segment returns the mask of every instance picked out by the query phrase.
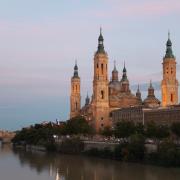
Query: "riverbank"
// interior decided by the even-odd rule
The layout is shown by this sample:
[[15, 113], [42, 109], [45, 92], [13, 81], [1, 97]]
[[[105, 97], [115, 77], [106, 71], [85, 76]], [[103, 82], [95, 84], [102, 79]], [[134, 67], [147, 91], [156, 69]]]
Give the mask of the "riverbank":
[[55, 152], [67, 154], [84, 154], [88, 156], [93, 156], [102, 158], [113, 159], [128, 162], [150, 163], [169, 167], [180, 167], [180, 151], [179, 147], [180, 133], [180, 123], [175, 123], [170, 127], [164, 126], [160, 126], [152, 122], [146, 125], [146, 127], [141, 124], [135, 124], [132, 122], [118, 122], [113, 130], [108, 127], [104, 128], [101, 132], [95, 134], [95, 133], [86, 120], [81, 117], [76, 117], [75, 119], [67, 121], [67, 122], [61, 125], [54, 124], [50, 123], [46, 124], [36, 124], [28, 128], [24, 128], [18, 132], [13, 140], [14, 145], [27, 145], [31, 149], [32, 147], [36, 149], [36, 146], [41, 149], [51, 152]]
[[[180, 180], [180, 173], [179, 168], [166, 168], [154, 166], [140, 164], [134, 163], [129, 163], [94, 157], [90, 156], [74, 155], [66, 155], [58, 153], [47, 153], [39, 151], [34, 151], [14, 150], [6, 146], [0, 147], [0, 155], [1, 159], [0, 164], [0, 175], [1, 179], [6, 180], [11, 180], [9, 179], [18, 180], [30, 180], [35, 179], [42, 180], [53, 180], [58, 179], [69, 180], [78, 180], [82, 179], [87, 180], [118, 180], [123, 179], [132, 180], [171, 180]], [[8, 173], [12, 171], [14, 173]]]
[[[50, 145], [46, 146], [28, 145], [23, 145], [20, 147], [24, 147], [25, 150], [32, 151], [54, 152], [62, 154], [70, 154], [88, 156], [106, 159], [110, 159], [119, 161], [124, 162], [134, 162], [138, 163], [155, 165], [159, 166], [172, 167], [180, 167], [180, 151], [171, 141], [167, 139], [166, 141], [162, 142], [158, 145], [148, 144], [144, 144], [144, 141], [142, 141], [141, 137], [135, 136], [137, 137], [132, 138], [130, 142], [119, 143], [99, 142], [82, 141], [80, 138], [67, 138], [60, 142], [53, 144], [51, 148]], [[15, 148], [19, 146], [14, 145]]]

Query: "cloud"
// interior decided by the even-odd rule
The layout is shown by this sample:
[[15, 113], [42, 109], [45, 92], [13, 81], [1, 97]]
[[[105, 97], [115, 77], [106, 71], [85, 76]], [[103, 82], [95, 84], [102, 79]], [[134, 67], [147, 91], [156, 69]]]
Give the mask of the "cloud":
[[159, 0], [143, 1], [141, 0], [133, 2], [129, 0], [125, 2], [115, 0], [110, 2], [108, 1], [106, 1], [106, 2], [110, 8], [109, 8], [108, 12], [99, 10], [94, 12], [95, 16], [100, 17], [98, 18], [117, 17], [125, 17], [129, 18], [129, 17], [133, 18], [142, 17], [142, 18], [146, 17], [154, 17], [163, 16], [171, 14], [180, 13], [180, 1], [178, 0]]

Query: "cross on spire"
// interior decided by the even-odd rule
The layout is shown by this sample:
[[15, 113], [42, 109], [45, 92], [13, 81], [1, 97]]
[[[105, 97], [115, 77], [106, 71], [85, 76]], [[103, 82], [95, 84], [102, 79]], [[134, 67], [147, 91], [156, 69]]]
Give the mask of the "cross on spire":
[[116, 60], [114, 60], [114, 69], [116, 69]]
[[168, 29], [168, 39], [170, 39], [170, 31]]

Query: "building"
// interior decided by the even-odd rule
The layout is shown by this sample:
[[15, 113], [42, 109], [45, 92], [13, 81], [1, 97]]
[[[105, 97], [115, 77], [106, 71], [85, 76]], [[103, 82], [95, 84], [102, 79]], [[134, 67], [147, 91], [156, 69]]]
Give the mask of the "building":
[[[91, 99], [87, 96], [85, 104], [81, 109], [80, 81], [80, 77], [78, 75], [78, 69], [77, 64], [75, 64], [73, 77], [71, 79], [71, 88], [70, 105], [71, 107], [70, 118], [80, 115], [85, 117], [88, 122], [98, 131], [103, 128], [107, 126], [113, 126], [114, 122], [120, 119], [137, 121], [138, 122], [144, 120], [144, 113], [145, 109], [158, 109], [157, 111], [161, 114], [160, 108], [162, 105], [166, 107], [170, 105], [176, 105], [178, 96], [177, 94], [178, 90], [178, 82], [176, 79], [176, 63], [175, 58], [172, 52], [172, 45], [169, 34], [167, 45], [166, 54], [163, 60], [163, 68], [164, 72], [168, 67], [168, 73], [163, 73], [162, 88], [162, 96], [163, 100], [162, 104], [155, 96], [154, 89], [151, 81], [148, 90], [148, 94], [146, 99], [142, 100], [139, 85], [136, 94], [133, 94], [131, 91], [126, 68], [125, 63], [122, 71], [122, 75], [119, 81], [119, 73], [116, 67], [116, 63], [114, 61], [114, 68], [112, 72], [111, 80], [109, 80], [108, 71], [108, 63], [109, 59], [104, 47], [104, 39], [102, 34], [102, 30], [100, 30], [100, 34], [98, 40], [98, 46], [97, 50], [94, 55], [94, 71], [93, 82], [92, 86], [93, 92]], [[146, 116], [150, 118], [150, 114]]]
[[168, 33], [168, 40], [166, 44], [166, 53], [163, 59], [163, 79], [161, 84], [162, 92], [162, 106], [166, 107], [167, 106], [171, 105], [178, 104], [178, 81], [176, 78], [176, 59], [173, 53], [172, 48], [172, 43], [170, 39], [170, 33]]
[[112, 112], [111, 111], [112, 121], [113, 122], [112, 127], [114, 127], [118, 121], [119, 122], [125, 121], [134, 122], [135, 124], [139, 123], [143, 123], [141, 124], [145, 125], [150, 122], [155, 122], [156, 124], [163, 125], [170, 125], [174, 122], [180, 121], [180, 105], [175, 105], [177, 106], [170, 106], [165, 108], [161, 107], [157, 108], [146, 108], [142, 106], [136, 107], [123, 108], [116, 110]]
[[72, 78], [71, 79], [71, 89], [70, 104], [71, 108], [70, 106], [70, 118], [72, 118], [79, 115], [81, 107], [81, 102], [80, 87], [80, 78], [78, 74], [78, 68], [77, 63], [75, 63], [74, 70], [74, 74]]

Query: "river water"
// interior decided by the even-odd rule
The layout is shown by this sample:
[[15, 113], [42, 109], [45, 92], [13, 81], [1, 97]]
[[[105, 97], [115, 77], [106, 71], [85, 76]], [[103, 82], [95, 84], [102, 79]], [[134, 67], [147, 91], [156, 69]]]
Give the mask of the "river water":
[[123, 163], [116, 161], [101, 159], [87, 157], [67, 155], [48, 154], [40, 152], [26, 152], [22, 150], [13, 150], [10, 146], [6, 145], [2, 146], [1, 144], [0, 149], [0, 180], [180, 180], [180, 169], [176, 168], [166, 168], [144, 165], [129, 163]]

